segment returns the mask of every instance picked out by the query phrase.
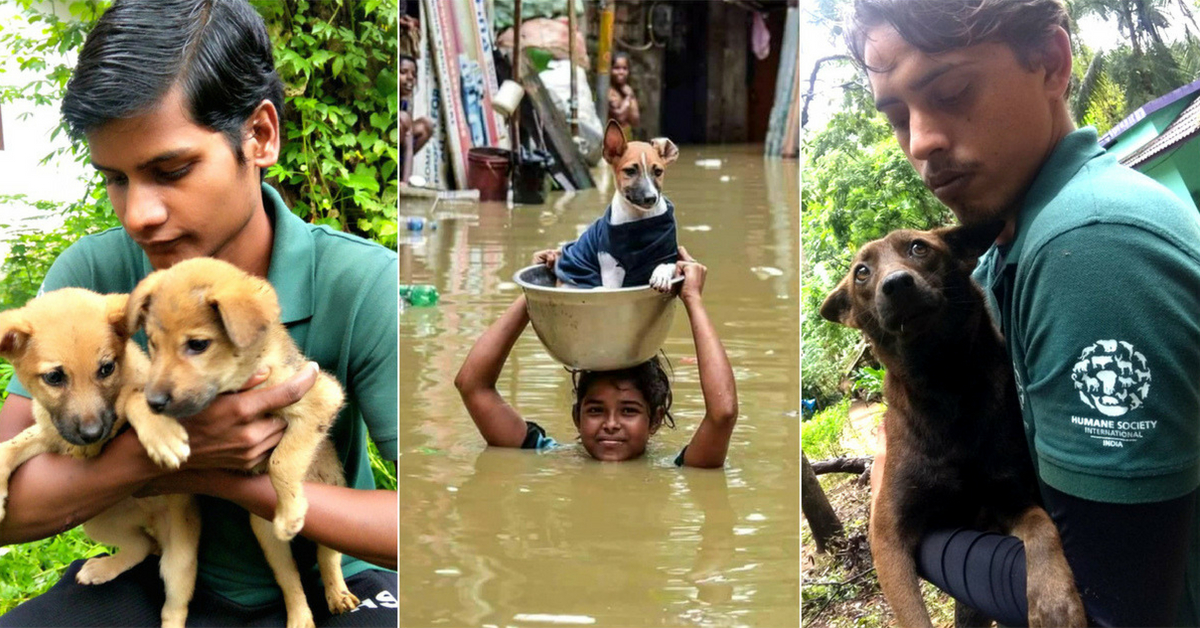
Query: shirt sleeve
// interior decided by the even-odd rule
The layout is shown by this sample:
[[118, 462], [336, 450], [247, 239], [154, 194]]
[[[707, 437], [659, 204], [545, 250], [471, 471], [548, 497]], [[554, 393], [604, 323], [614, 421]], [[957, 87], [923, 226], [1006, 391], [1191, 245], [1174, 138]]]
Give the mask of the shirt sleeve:
[[1033, 452], [1040, 477], [1051, 486], [1076, 497], [1109, 503], [1146, 503], [1176, 498], [1197, 488], [1200, 471], [1200, 261], [1168, 237], [1137, 226], [1121, 224], [1090, 224], [1059, 235], [1022, 258], [1014, 290], [1010, 345], [1027, 431], [1031, 431]]
[[398, 260], [393, 257], [375, 273], [375, 279], [360, 292], [361, 299], [354, 314], [354, 326], [351, 342], [348, 376], [349, 391], [359, 406], [370, 435], [383, 458], [396, 461], [398, 454], [398, 335], [396, 322], [398, 318]]
[[551, 448], [557, 445], [554, 439], [547, 436], [545, 431], [541, 426], [534, 422], [530, 421], [526, 421], [527, 427], [527, 434], [520, 448], [525, 449], [541, 450]]

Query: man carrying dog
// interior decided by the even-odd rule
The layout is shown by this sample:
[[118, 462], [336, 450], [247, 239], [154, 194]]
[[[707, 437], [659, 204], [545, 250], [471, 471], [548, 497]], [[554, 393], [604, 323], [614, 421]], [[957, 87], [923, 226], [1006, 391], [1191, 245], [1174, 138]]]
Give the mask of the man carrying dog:
[[[264, 23], [245, 0], [116, 0], [89, 35], [64, 99], [63, 113], [72, 133], [85, 139], [122, 227], [81, 239], [54, 262], [42, 289], [81, 286], [102, 293], [128, 293], [148, 273], [191, 257], [214, 256], [270, 281], [279, 293], [283, 321], [303, 352], [342, 382], [348, 401], [331, 432], [351, 488], [309, 483], [304, 486], [310, 505], [301, 536], [347, 554], [344, 572], [352, 592], [364, 602], [354, 611], [330, 618], [313, 565], [311, 542], [293, 545], [318, 625], [395, 625], [397, 575], [370, 565], [396, 566], [397, 508], [395, 491], [375, 490], [367, 452], [369, 437], [387, 460], [397, 458], [396, 254], [365, 240], [308, 224], [293, 214], [261, 175], [280, 155], [283, 94]], [[150, 460], [132, 432], [117, 436], [95, 459], [81, 460], [46, 454], [28, 461], [11, 478], [8, 516], [0, 527], [0, 543], [26, 542], [63, 532], [132, 494], [191, 493], [199, 495], [202, 513], [199, 576], [188, 622], [198, 625], [283, 625], [285, 618], [278, 588], [250, 530], [246, 511], [271, 519], [276, 497], [267, 477], [241, 474], [264, 460], [279, 441], [285, 424], [271, 412], [295, 402], [313, 385], [316, 369], [306, 369], [281, 386], [222, 396], [203, 412], [185, 420], [191, 452], [181, 471], [167, 473]], [[76, 584], [77, 561], [53, 589], [0, 618], [0, 625], [158, 625], [163, 592], [154, 558], [109, 582], [95, 587]], [[0, 416], [0, 439], [9, 439], [32, 422], [29, 398], [15, 381]], [[267, 378], [264, 372], [245, 384], [248, 389]]]
[[[1197, 626], [1200, 621], [1200, 551], [1196, 515], [1200, 460], [1200, 218], [1165, 188], [1120, 165], [1098, 145], [1094, 128], [1075, 129], [1065, 98], [1071, 74], [1069, 19], [1061, 0], [857, 0], [847, 38], [854, 56], [867, 73], [877, 109], [886, 115], [906, 156], [934, 194], [965, 224], [1004, 218], [1006, 227], [975, 271], [1003, 333], [1015, 373], [1026, 434], [1037, 469], [1042, 498], [1061, 534], [1065, 552], [1093, 625]], [[1025, 569], [1023, 550], [1014, 538], [949, 529], [923, 538], [918, 558], [923, 575], [963, 601], [1024, 615]]]

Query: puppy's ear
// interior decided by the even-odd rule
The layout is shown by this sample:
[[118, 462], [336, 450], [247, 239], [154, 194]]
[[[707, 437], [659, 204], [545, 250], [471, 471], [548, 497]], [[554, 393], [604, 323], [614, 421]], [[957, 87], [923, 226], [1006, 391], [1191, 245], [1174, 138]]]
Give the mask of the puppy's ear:
[[133, 331], [129, 326], [128, 319], [126, 313], [129, 296], [128, 294], [110, 294], [105, 296], [107, 311], [107, 319], [115, 334], [122, 339], [127, 339], [132, 335]]
[[219, 284], [213, 287], [207, 297], [207, 302], [217, 311], [227, 335], [233, 344], [239, 348], [246, 348], [259, 340], [267, 333], [269, 326], [280, 317], [280, 307], [274, 291], [266, 281], [256, 277], [245, 277]]
[[1005, 219], [996, 219], [990, 221], [937, 229], [933, 233], [947, 243], [954, 257], [973, 264], [983, 253], [987, 251], [1005, 227]]
[[605, 161], [611, 164], [615, 163], [624, 153], [626, 148], [626, 139], [623, 131], [619, 123], [610, 119], [605, 132], [603, 144], [603, 157]]
[[827, 320], [850, 327], [856, 327], [851, 314], [851, 303], [848, 286], [844, 280], [826, 298], [819, 311], [820, 315]]
[[139, 282], [133, 291], [126, 299], [125, 314], [125, 328], [127, 336], [131, 335], [144, 325], [146, 315], [151, 301], [151, 297], [161, 280], [162, 271], [155, 271]]
[[32, 326], [21, 310], [11, 310], [0, 314], [0, 356], [10, 361], [18, 359], [23, 355], [29, 343], [30, 338], [33, 332]]
[[651, 139], [650, 143], [656, 150], [667, 165], [673, 162], [678, 158], [679, 151], [675, 144], [670, 139], [663, 137]]

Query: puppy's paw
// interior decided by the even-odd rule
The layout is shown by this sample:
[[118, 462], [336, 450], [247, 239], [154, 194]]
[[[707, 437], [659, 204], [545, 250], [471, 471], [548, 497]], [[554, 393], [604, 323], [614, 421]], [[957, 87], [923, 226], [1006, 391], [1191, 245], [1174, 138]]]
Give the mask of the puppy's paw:
[[164, 608], [161, 617], [161, 624], [162, 628], [184, 628], [186, 622], [187, 610], [185, 606], [182, 610], [178, 609], [170, 609]]
[[669, 292], [671, 288], [671, 282], [674, 277], [676, 268], [676, 264], [660, 264], [653, 272], [650, 279], [650, 285], [656, 290], [663, 293]]
[[309, 609], [304, 608], [295, 612], [289, 611], [287, 616], [286, 628], [315, 628], [315, 624], [313, 616]]
[[114, 556], [102, 556], [89, 559], [82, 567], [76, 577], [78, 583], [86, 585], [96, 585], [106, 583], [122, 573], [126, 570], [126, 566]]
[[301, 495], [287, 502], [281, 501], [277, 504], [275, 516], [273, 520], [275, 534], [278, 539], [288, 541], [295, 537], [304, 526], [307, 508], [307, 500]]
[[347, 590], [344, 586], [336, 589], [332, 587], [327, 586], [325, 592], [326, 598], [330, 612], [335, 615], [351, 611], [359, 605], [360, 601], [355, 595]]
[[186, 461], [190, 454], [187, 431], [179, 422], [168, 418], [163, 417], [159, 420], [141, 425], [138, 429], [139, 440], [152, 460], [161, 467], [169, 469], [177, 469]]
[[1028, 619], [1030, 628], [1084, 628], [1087, 624], [1086, 614], [1080, 597], [1071, 583], [1056, 583], [1043, 587], [1039, 590], [1027, 589], [1029, 612]]

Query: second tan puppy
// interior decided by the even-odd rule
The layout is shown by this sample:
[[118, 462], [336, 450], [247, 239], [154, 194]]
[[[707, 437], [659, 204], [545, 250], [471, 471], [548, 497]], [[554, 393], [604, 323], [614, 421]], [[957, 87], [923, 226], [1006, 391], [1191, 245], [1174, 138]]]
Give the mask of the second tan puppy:
[[[31, 395], [34, 424], [0, 445], [0, 521], [3, 517], [10, 473], [31, 457], [47, 452], [92, 458], [127, 422], [134, 426], [142, 445], [158, 464], [175, 469], [188, 454], [186, 431], [173, 419], [150, 413], [141, 392], [148, 365], [145, 354], [129, 338], [125, 317], [127, 295], [101, 295], [75, 287], [45, 293], [21, 308], [0, 313], [0, 355], [13, 363], [16, 375]], [[113, 555], [88, 559], [76, 577], [81, 584], [104, 584], [142, 561], [157, 547], [162, 549], [161, 571], [166, 597], [161, 616], [163, 627], [183, 628], [195, 584], [200, 524], [196, 503], [190, 494], [123, 499], [82, 525], [91, 539], [118, 547]]]
[[[257, 372], [269, 368], [270, 374], [262, 386], [273, 386], [286, 380], [308, 364], [281, 322], [277, 295], [269, 283], [222, 261], [209, 258], [194, 258], [148, 275], [131, 293], [126, 313], [131, 330], [144, 325], [149, 343], [151, 363], [144, 394], [152, 411], [179, 418], [195, 415], [209, 405], [218, 394], [236, 391]], [[284, 594], [289, 626], [310, 626], [314, 623], [288, 542], [303, 528], [308, 505], [302, 488], [305, 480], [345, 486], [343, 471], [331, 442], [325, 437], [343, 404], [343, 391], [335, 378], [321, 371], [312, 389], [298, 402], [277, 412], [287, 423], [286, 431], [267, 463], [254, 471], [267, 473], [278, 497], [273, 523], [251, 515], [251, 526]], [[346, 588], [341, 568], [341, 553], [319, 545], [317, 556], [329, 608], [334, 614], [354, 609], [360, 601]]]

